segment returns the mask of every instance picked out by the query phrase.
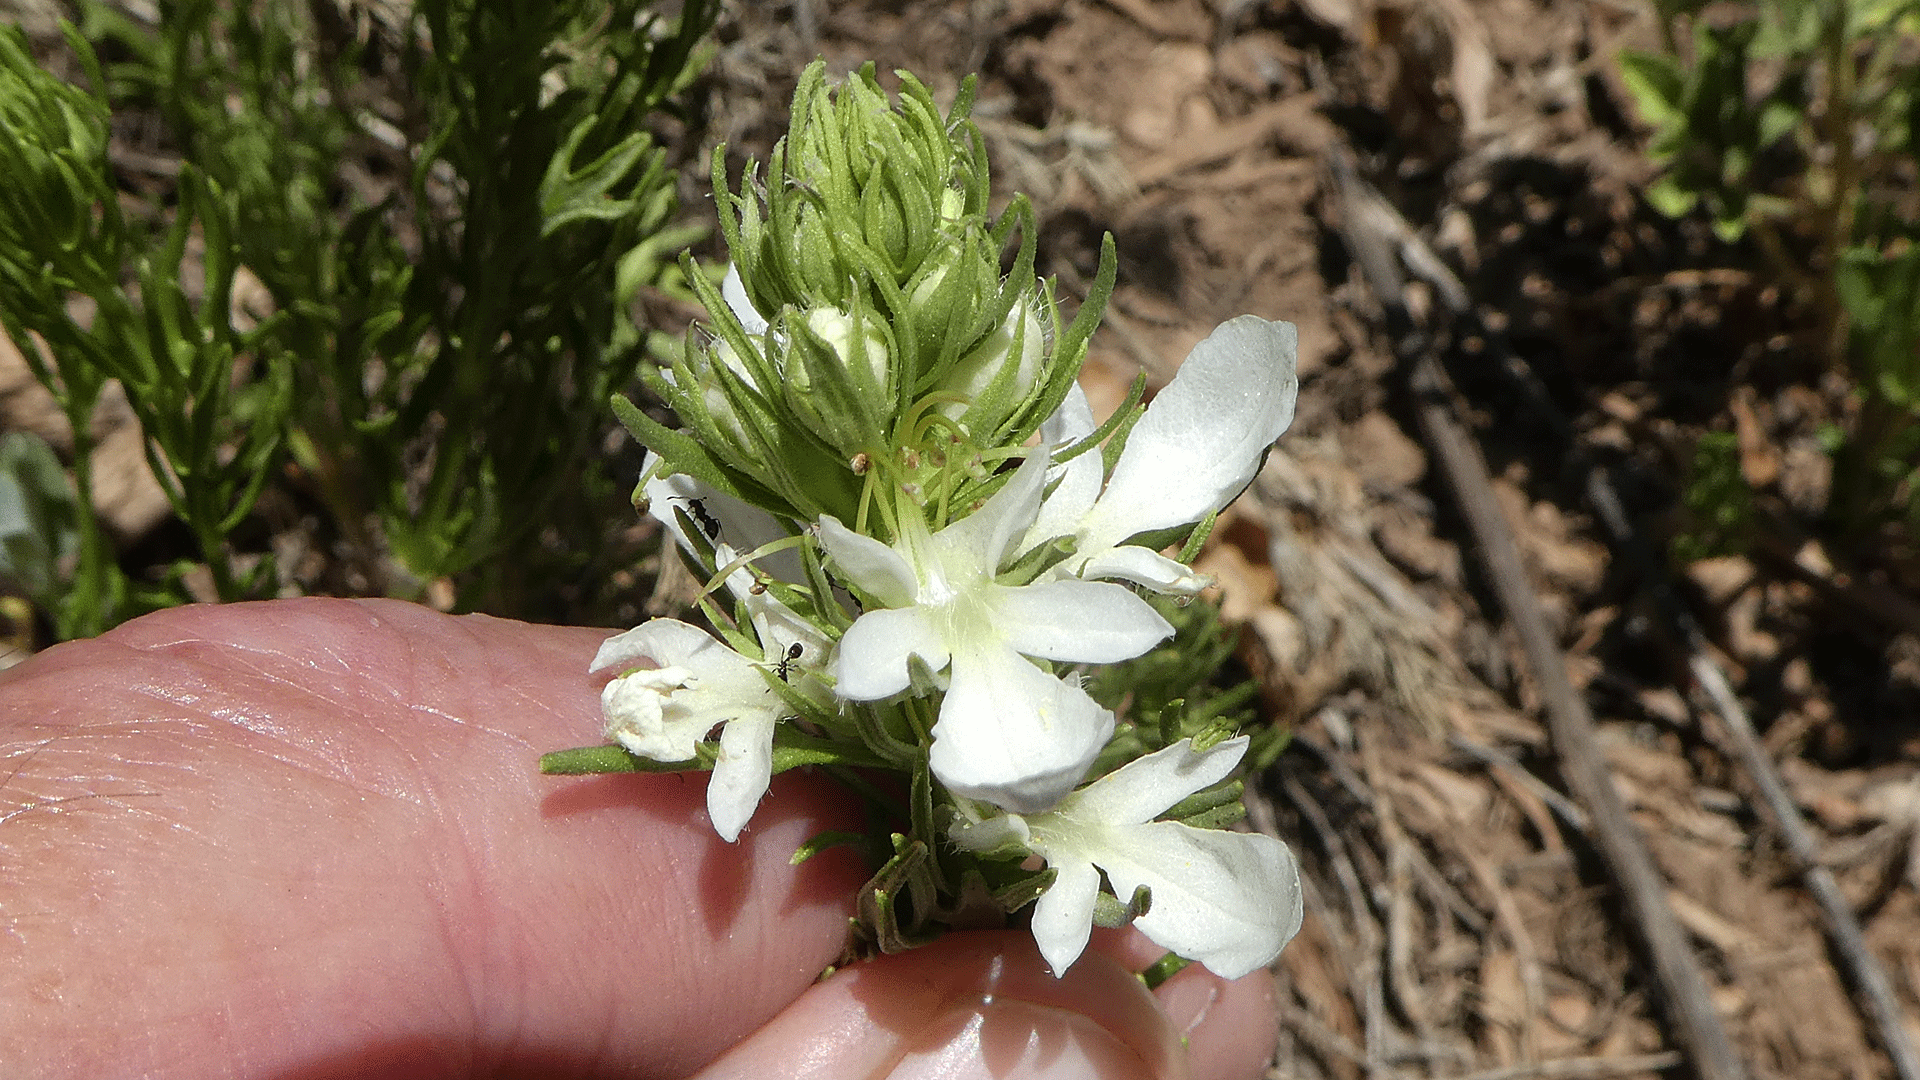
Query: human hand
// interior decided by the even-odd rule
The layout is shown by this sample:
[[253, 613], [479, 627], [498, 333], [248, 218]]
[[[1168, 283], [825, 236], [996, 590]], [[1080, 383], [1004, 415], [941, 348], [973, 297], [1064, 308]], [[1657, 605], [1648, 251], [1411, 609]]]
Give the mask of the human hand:
[[834, 849], [792, 868], [788, 856], [815, 832], [860, 826], [850, 798], [822, 777], [782, 775], [737, 845], [720, 841], [706, 822], [700, 776], [638, 775], [556, 778], [535, 773], [539, 752], [589, 741], [599, 724], [598, 684], [585, 670], [605, 632], [448, 616], [394, 601], [305, 600], [163, 611], [93, 640], [60, 646], [0, 675], [0, 1076], [250, 1077], [678, 1076], [800, 1078], [892, 1076], [1257, 1077], [1274, 1045], [1270, 984], [1263, 973], [1228, 984], [1195, 965], [1150, 994], [1130, 974], [1158, 951], [1133, 935], [1104, 935], [1064, 980], [1049, 976], [1026, 934], [956, 933], [927, 948], [858, 965], [814, 984], [844, 945], [850, 900], [866, 873], [848, 852]]

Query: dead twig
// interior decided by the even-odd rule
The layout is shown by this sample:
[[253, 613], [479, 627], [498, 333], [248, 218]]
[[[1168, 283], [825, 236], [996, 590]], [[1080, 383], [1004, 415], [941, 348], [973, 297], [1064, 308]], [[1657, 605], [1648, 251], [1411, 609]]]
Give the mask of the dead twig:
[[1388, 1056], [1387, 1038], [1389, 1034], [1381, 958], [1383, 931], [1369, 904], [1369, 893], [1354, 858], [1339, 830], [1335, 829], [1327, 813], [1299, 781], [1290, 776], [1282, 776], [1281, 790], [1314, 830], [1326, 850], [1346, 900], [1350, 936], [1340, 935], [1329, 920], [1329, 935], [1340, 947], [1349, 982], [1349, 994], [1362, 1026], [1364, 1057], [1370, 1072], [1381, 1069]]
[[1332, 124], [1318, 113], [1316, 101], [1309, 95], [1297, 95], [1257, 108], [1245, 116], [1232, 120], [1159, 156], [1134, 171], [1134, 183], [1146, 190], [1203, 166], [1231, 157], [1250, 147], [1263, 146], [1268, 139], [1276, 139], [1303, 157], [1320, 151], [1331, 138]]
[[[1721, 668], [1708, 649], [1705, 633], [1670, 585], [1663, 565], [1648, 549], [1621, 502], [1606, 468], [1594, 464], [1586, 471], [1586, 495], [1615, 545], [1632, 561], [1656, 602], [1687, 644], [1689, 670], [1728, 732], [1734, 756], [1753, 782], [1822, 917], [1844, 974], [1860, 993], [1866, 1016], [1901, 1080], [1920, 1080], [1920, 1062], [1886, 971], [1867, 946], [1859, 919], [1821, 858], [1819, 844], [1805, 824], [1776, 767]], [[1762, 531], [1762, 548], [1831, 598], [1839, 597], [1896, 628], [1920, 629], [1920, 607], [1887, 590], [1860, 589], [1848, 580], [1833, 581], [1785, 551], [1780, 538], [1788, 533], [1777, 521]], [[1506, 358], [1508, 371], [1520, 379], [1544, 417], [1563, 433], [1571, 430], [1522, 360], [1509, 353]]]
[[[1920, 1063], [1887, 972], [1866, 944], [1862, 925], [1821, 857], [1818, 842], [1805, 823], [1754, 726], [1709, 650], [1704, 632], [1668, 583], [1664, 566], [1651, 554], [1621, 503], [1606, 468], [1594, 464], [1586, 471], [1586, 495], [1614, 542], [1630, 558], [1688, 647], [1690, 672], [1728, 733], [1733, 755], [1752, 780], [1823, 919], [1844, 974], [1860, 994], [1862, 1008], [1901, 1080], [1920, 1080]], [[1897, 629], [1920, 629], [1920, 607], [1886, 590], [1863, 589], [1844, 577], [1832, 577], [1804, 564], [1777, 521], [1762, 533], [1762, 551], [1834, 600], [1843, 602]], [[1565, 435], [1572, 430], [1523, 361], [1508, 352], [1504, 361], [1546, 419]], [[1442, 268], [1441, 295], [1456, 313], [1467, 313], [1457, 290], [1442, 286], [1456, 281]], [[1376, 194], [1366, 205], [1370, 217], [1393, 213]], [[1404, 252], [1412, 232], [1403, 223], [1390, 234]], [[1425, 268], [1410, 258], [1417, 271]]]
[[1803, 885], [1815, 900], [1842, 965], [1864, 1000], [1865, 1010], [1881, 1044], [1902, 1080], [1920, 1080], [1920, 1059], [1907, 1033], [1898, 1000], [1884, 968], [1866, 944], [1862, 926], [1829, 868], [1821, 862], [1818, 842], [1807, 827], [1772, 760], [1718, 665], [1709, 658], [1689, 617], [1683, 625], [1689, 636], [1690, 668], [1731, 737], [1738, 760], [1752, 779], [1790, 854], [1798, 864]]
[[1338, 1059], [1359, 1067], [1370, 1077], [1394, 1078], [1401, 1074], [1377, 1062], [1369, 1060], [1366, 1054], [1305, 1009], [1284, 1004], [1281, 1011], [1290, 1031], [1305, 1041], [1316, 1051], [1325, 1057]]
[[1657, 1053], [1623, 1056], [1568, 1058], [1505, 1067], [1468, 1074], [1459, 1080], [1602, 1080], [1606, 1078], [1675, 1068], [1685, 1063], [1685, 1058], [1678, 1052], [1667, 1051]]
[[[1590, 818], [1579, 806], [1531, 774], [1508, 754], [1457, 735], [1448, 738], [1449, 746], [1479, 761], [1500, 781], [1509, 783], [1535, 797], [1574, 829], [1585, 833], [1590, 826]], [[1551, 842], [1543, 833], [1543, 842]]]
[[[1385, 969], [1388, 985], [1402, 1013], [1422, 1042], [1433, 1042], [1434, 1033], [1413, 963], [1412, 905], [1415, 893], [1412, 887], [1412, 846], [1393, 811], [1393, 801], [1387, 797], [1377, 800], [1376, 811], [1382, 845], [1386, 850], [1387, 874], [1385, 929], [1388, 961]], [[1374, 740], [1363, 739], [1360, 746], [1362, 767], [1373, 789], [1380, 790], [1382, 767]]]
[[1454, 493], [1475, 540], [1474, 549], [1521, 643], [1546, 710], [1550, 734], [1570, 791], [1592, 816], [1592, 837], [1647, 948], [1675, 1034], [1702, 1080], [1743, 1080], [1747, 1076], [1708, 993], [1706, 980], [1667, 900], [1665, 883], [1611, 781], [1587, 705], [1568, 679], [1564, 655], [1556, 645], [1523, 566], [1516, 541], [1493, 492], [1484, 457], [1453, 409], [1445, 375], [1403, 306], [1403, 278], [1394, 257], [1394, 236], [1364, 223], [1389, 205], [1358, 178], [1345, 154], [1337, 147], [1333, 159], [1345, 239], [1387, 314], [1388, 328], [1407, 374], [1420, 426]]

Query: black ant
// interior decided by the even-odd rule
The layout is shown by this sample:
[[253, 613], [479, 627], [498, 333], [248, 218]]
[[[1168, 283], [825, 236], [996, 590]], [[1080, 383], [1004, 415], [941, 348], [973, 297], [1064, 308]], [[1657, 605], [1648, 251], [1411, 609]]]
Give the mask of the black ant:
[[791, 664], [803, 654], [803, 646], [795, 641], [787, 650], [784, 657], [778, 663], [776, 667], [776, 675], [784, 682], [789, 681]]
[[721, 531], [721, 524], [707, 509], [703, 499], [694, 497], [685, 497], [681, 499], [688, 505], [690, 515], [711, 541], [718, 541]]
[[845, 593], [854, 606], [856, 615], [864, 613], [864, 606], [857, 597], [853, 596], [833, 574], [823, 568], [822, 572], [830, 587], [837, 591]]

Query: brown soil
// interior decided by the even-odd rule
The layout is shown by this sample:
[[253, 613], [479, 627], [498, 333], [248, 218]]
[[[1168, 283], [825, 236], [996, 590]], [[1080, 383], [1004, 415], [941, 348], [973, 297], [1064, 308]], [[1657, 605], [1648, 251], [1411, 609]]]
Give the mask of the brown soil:
[[1714, 243], [1701, 224], [1658, 218], [1634, 194], [1651, 174], [1613, 55], [1654, 42], [1651, 15], [1636, 5], [1450, 0], [1423, 5], [1384, 0], [1015, 0], [996, 2], [898, 2], [768, 6], [730, 21], [716, 65], [713, 138], [763, 159], [795, 72], [817, 52], [836, 70], [907, 68], [949, 94], [965, 72], [980, 72], [979, 115], [1003, 189], [1027, 191], [1040, 211], [1042, 268], [1073, 294], [1092, 276], [1102, 231], [1118, 239], [1122, 276], [1085, 381], [1110, 403], [1139, 369], [1160, 381], [1215, 323], [1244, 311], [1299, 324], [1303, 386], [1299, 418], [1206, 557], [1262, 687], [1266, 720], [1294, 728], [1297, 744], [1253, 791], [1253, 820], [1292, 841], [1310, 871], [1308, 926], [1281, 958], [1283, 1045], [1274, 1077], [1684, 1075], [1630, 925], [1586, 834], [1553, 807], [1563, 786], [1524, 661], [1482, 578], [1451, 495], [1422, 447], [1376, 302], [1345, 246], [1328, 161], [1339, 146], [1465, 284], [1477, 312], [1546, 391], [1543, 409], [1474, 332], [1462, 331], [1446, 360], [1574, 679], [1595, 711], [1615, 783], [1650, 846], [1741, 1056], [1756, 1077], [1849, 1078], [1890, 1074], [1835, 967], [1815, 909], [1687, 672], [1685, 651], [1647, 594], [1650, 578], [1607, 544], [1581, 497], [1583, 462], [1606, 463], [1639, 527], [1659, 545], [1676, 525], [1681, 473], [1702, 430], [1738, 431], [1744, 472], [1778, 520], [1774, 545], [1692, 566], [1681, 590], [1764, 735], [1913, 1020], [1920, 1000], [1920, 914], [1911, 855], [1920, 808], [1920, 639], [1868, 570], [1834, 570], [1840, 556], [1797, 540], [1827, 496], [1815, 426], [1842, 407], [1796, 340], [1796, 309], [1752, 271], [1758, 260]]
[[[1082, 295], [1106, 231], [1119, 242], [1121, 279], [1085, 376], [1098, 408], [1143, 368], [1157, 384], [1218, 321], [1246, 311], [1300, 325], [1302, 394], [1297, 422], [1204, 557], [1262, 688], [1263, 721], [1292, 729], [1296, 745], [1249, 790], [1252, 820], [1293, 843], [1310, 876], [1307, 928], [1282, 956], [1280, 1077], [1632, 1077], [1685, 1074], [1630, 925], [1564, 788], [1528, 669], [1477, 564], [1455, 501], [1422, 443], [1379, 307], [1348, 248], [1329, 162], [1342, 152], [1464, 283], [1480, 320], [1441, 334], [1450, 371], [1575, 682], [1594, 709], [1615, 783], [1653, 852], [1741, 1055], [1756, 1077], [1851, 1078], [1890, 1074], [1837, 970], [1813, 906], [1687, 670], [1685, 648], [1648, 592], [1657, 577], [1610, 547], [1580, 494], [1588, 466], [1606, 464], [1639, 527], [1659, 545], [1676, 525], [1682, 470], [1701, 431], [1732, 430], [1770, 523], [1753, 554], [1693, 564], [1680, 590], [1755, 719], [1913, 1021], [1919, 1015], [1920, 617], [1863, 555], [1809, 541], [1828, 483], [1815, 432], [1846, 400], [1803, 356], [1796, 305], [1697, 223], [1660, 219], [1634, 195], [1650, 174], [1612, 55], [1653, 42], [1651, 13], [1635, 3], [1508, 0], [852, 0], [735, 6], [706, 81], [714, 110], [681, 150], [692, 163], [715, 141], [764, 160], [800, 68], [817, 53], [838, 73], [868, 62], [912, 70], [948, 97], [967, 71], [981, 75], [977, 113], [1004, 191], [1027, 191], [1039, 210], [1041, 271]], [[162, 514], [134, 466], [112, 518], [121, 536], [139, 535]], [[32, 386], [0, 367], [7, 425], [36, 423]], [[697, 166], [686, 173], [689, 212], [707, 207]], [[1410, 286], [1415, 313], [1437, 309], [1434, 289]]]

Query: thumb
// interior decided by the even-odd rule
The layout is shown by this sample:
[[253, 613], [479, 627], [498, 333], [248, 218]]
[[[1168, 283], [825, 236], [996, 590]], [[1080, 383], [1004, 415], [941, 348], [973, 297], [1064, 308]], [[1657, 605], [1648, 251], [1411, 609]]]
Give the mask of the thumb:
[[812, 834], [859, 826], [848, 800], [827, 783], [791, 774], [778, 778], [740, 844], [721, 842], [706, 821], [702, 778], [674, 775], [538, 776], [538, 753], [592, 741], [599, 730], [598, 683], [586, 670], [604, 633], [444, 615], [402, 602], [314, 600], [177, 609], [140, 619], [96, 640], [57, 646], [0, 676], [0, 928], [0, 1058], [30, 1076], [243, 1076], [686, 1075], [776, 1014], [843, 949], [851, 898], [866, 873], [847, 852], [830, 851], [793, 868], [788, 856]]
[[1265, 971], [1231, 983], [1198, 968], [1187, 968], [1152, 994], [1124, 965], [1152, 956], [1154, 949], [1137, 935], [1104, 935], [1059, 979], [1050, 975], [1030, 936], [1016, 931], [951, 934], [931, 945], [857, 965], [816, 984], [769, 1024], [699, 1074], [697, 1080], [756, 1080], [774, 1076], [796, 1080], [1172, 1080], [1250, 1080], [1263, 1074], [1276, 1038], [1271, 978]]

